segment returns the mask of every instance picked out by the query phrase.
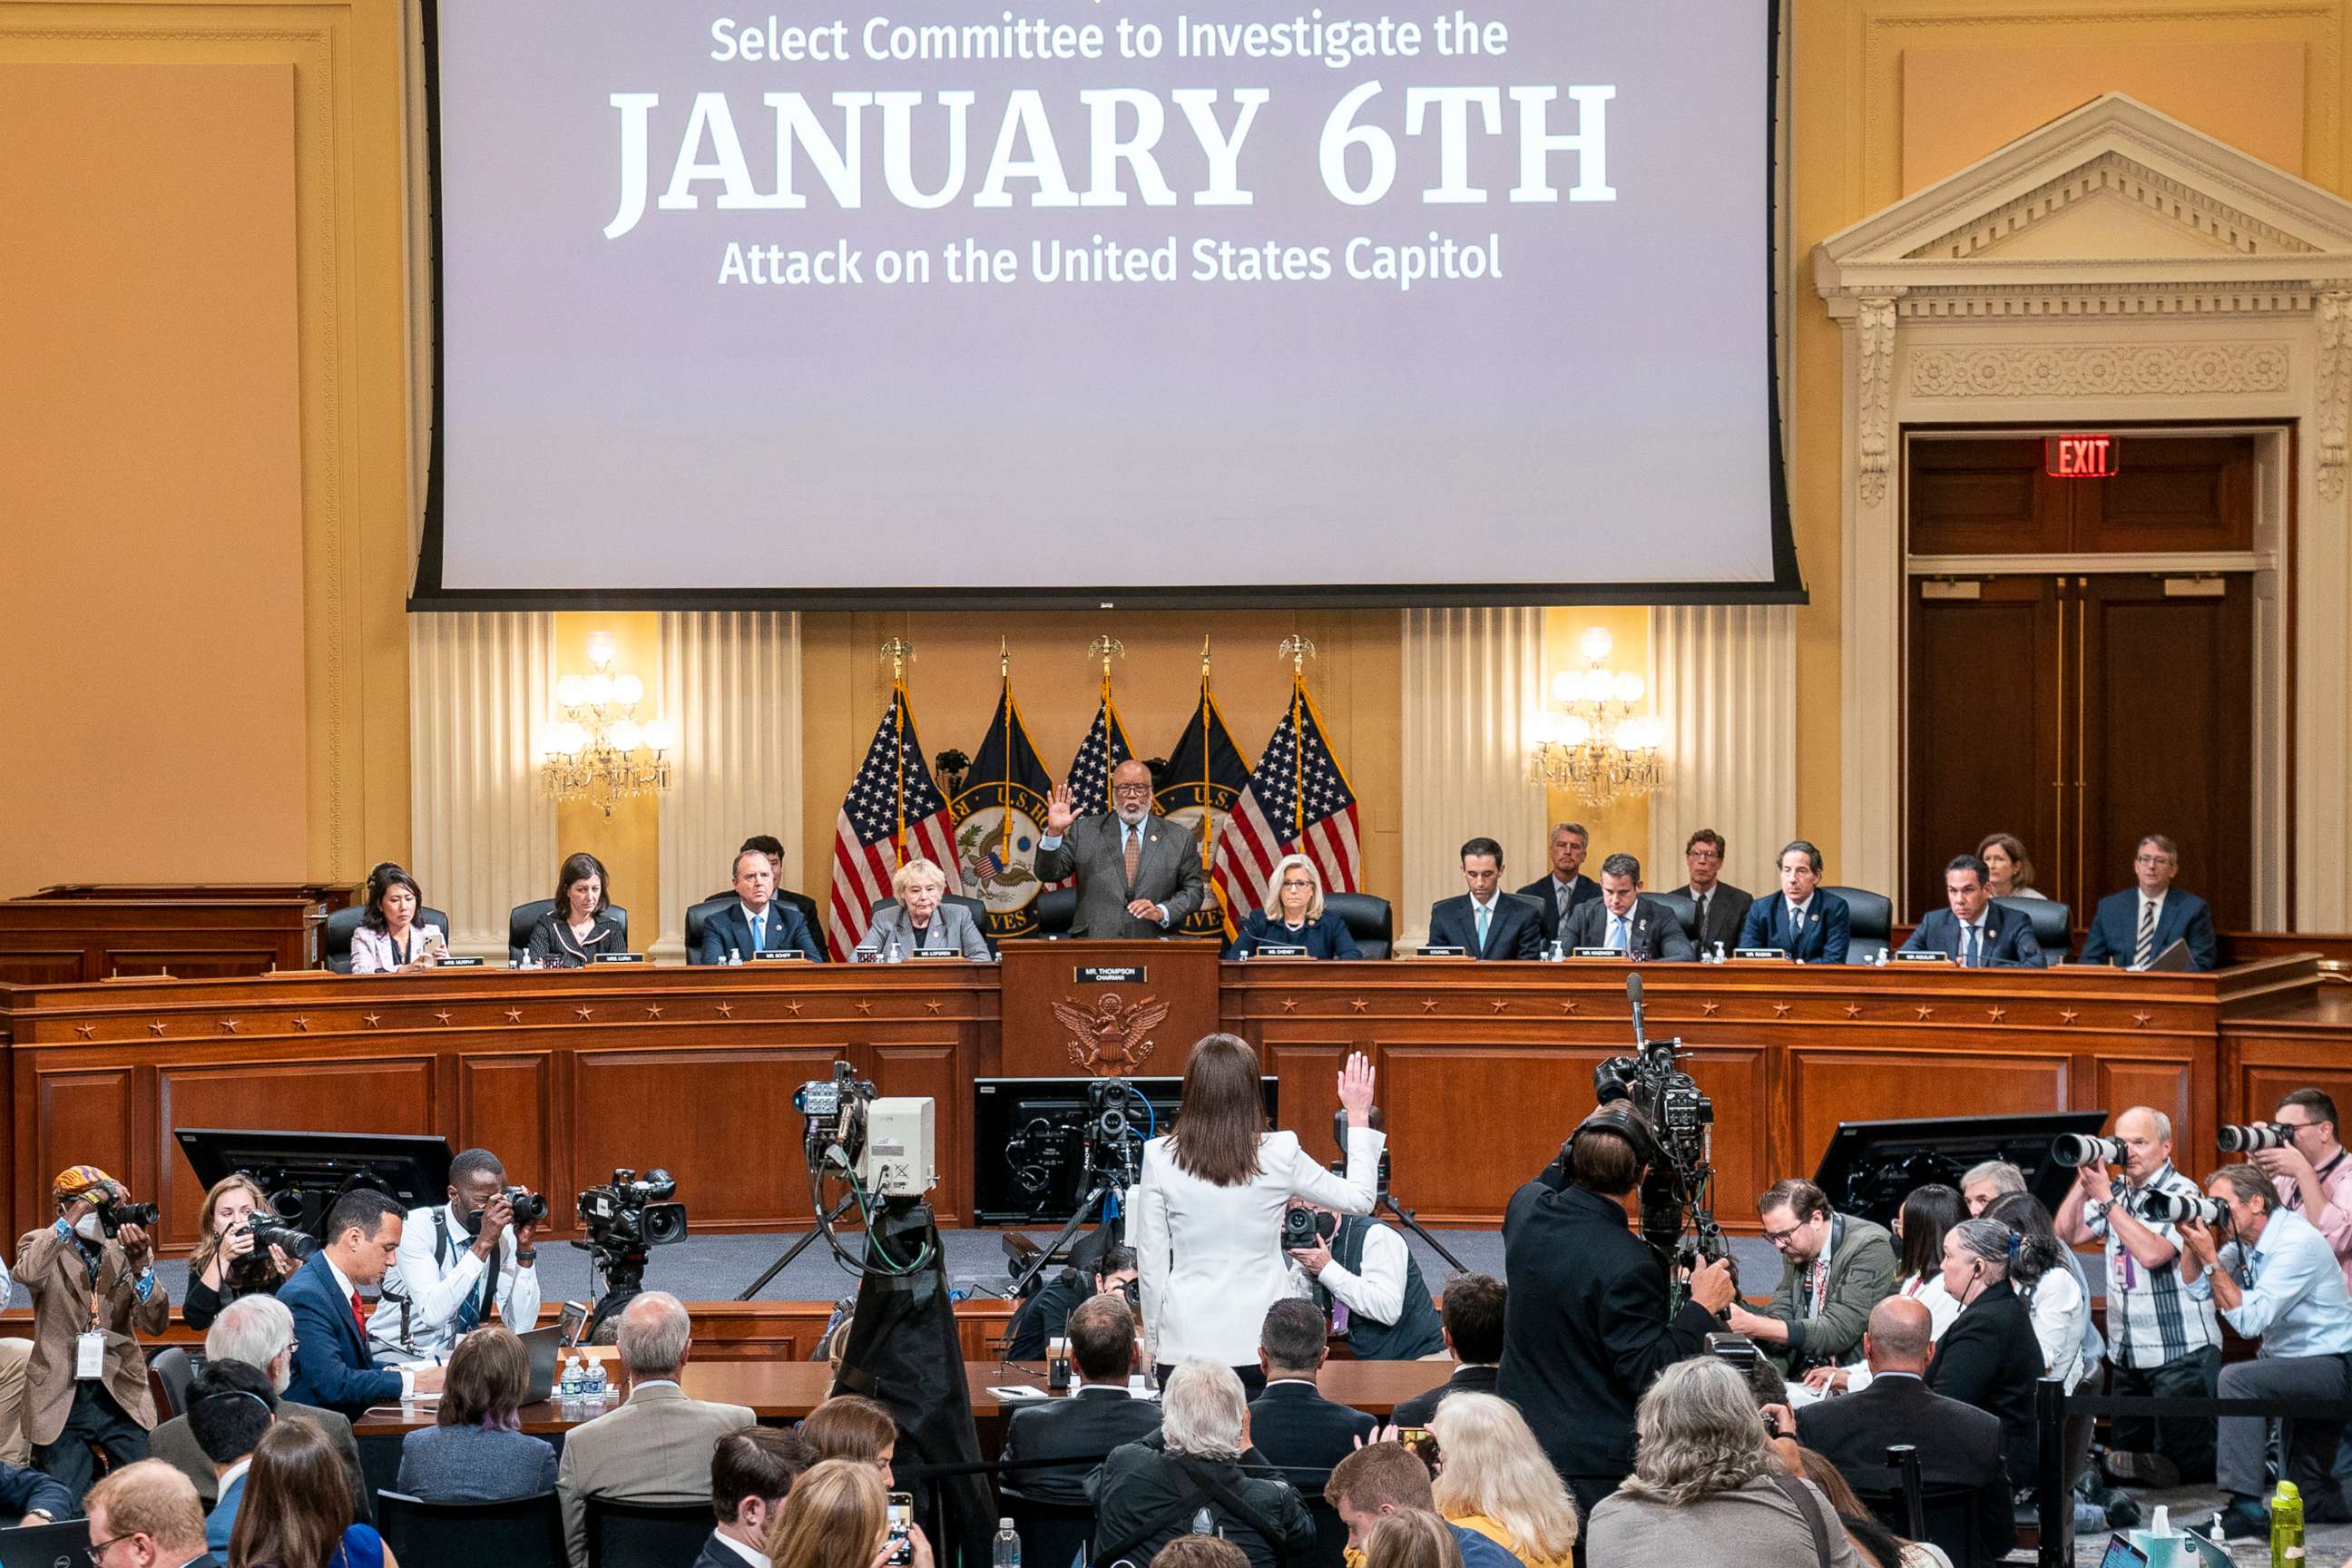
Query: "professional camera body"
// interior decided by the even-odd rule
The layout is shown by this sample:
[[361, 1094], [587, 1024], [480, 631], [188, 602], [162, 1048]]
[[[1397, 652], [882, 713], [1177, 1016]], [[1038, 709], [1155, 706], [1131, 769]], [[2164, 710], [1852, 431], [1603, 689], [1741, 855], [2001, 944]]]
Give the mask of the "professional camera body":
[[1286, 1209], [1282, 1222], [1281, 1247], [1285, 1251], [1310, 1249], [1319, 1245], [1328, 1245], [1336, 1236], [1339, 1223], [1336, 1217], [1304, 1205], [1295, 1203]]
[[2132, 1206], [2142, 1220], [2177, 1225], [2185, 1220], [2195, 1219], [2210, 1229], [2220, 1229], [2229, 1218], [2228, 1209], [2221, 1202], [2208, 1195], [2158, 1191], [2147, 1191], [2138, 1194]]
[[272, 1267], [267, 1250], [274, 1245], [289, 1258], [298, 1262], [305, 1259], [318, 1248], [318, 1242], [309, 1233], [282, 1224], [275, 1216], [257, 1211], [248, 1215], [241, 1226], [232, 1227], [232, 1232], [239, 1231], [252, 1237], [255, 1248], [241, 1263], [251, 1265], [257, 1259], [261, 1267]]
[[2225, 1125], [2217, 1131], [2217, 1147], [2223, 1153], [2248, 1153], [2283, 1148], [2291, 1143], [2294, 1129], [2280, 1123], [2268, 1122], [2242, 1125]]
[[1640, 1189], [1643, 1238], [1663, 1256], [1675, 1258], [1682, 1266], [1726, 1255], [1723, 1238], [1712, 1211], [1711, 1138], [1715, 1110], [1711, 1100], [1677, 1064], [1680, 1039], [1648, 1041], [1643, 1032], [1641, 976], [1637, 973], [1626, 976], [1637, 1050], [1635, 1056], [1607, 1058], [1594, 1069], [1593, 1083], [1597, 1104], [1605, 1107], [1622, 1102], [1638, 1114], [1657, 1143], [1656, 1157], [1651, 1158]]
[[2124, 1164], [2126, 1160], [2126, 1152], [2119, 1139], [2068, 1133], [2060, 1135], [2053, 1143], [2052, 1157], [2060, 1165], [2074, 1168], [2095, 1164]]
[[878, 1097], [874, 1084], [857, 1079], [850, 1063], [837, 1060], [832, 1079], [806, 1082], [793, 1094], [793, 1105], [806, 1117], [805, 1152], [813, 1178], [836, 1165], [870, 1193], [887, 1199], [916, 1199], [936, 1184], [935, 1101], [928, 1098]]
[[[601, 1253], [624, 1254], [687, 1238], [688, 1215], [684, 1204], [671, 1201], [677, 1188], [676, 1181], [665, 1169], [654, 1168], [641, 1181], [634, 1168], [615, 1168], [610, 1183], [584, 1190], [578, 1196], [578, 1211], [586, 1229], [585, 1247]], [[539, 1199], [543, 1216], [545, 1200]]]
[[104, 1235], [111, 1239], [126, 1226], [137, 1226], [152, 1229], [159, 1221], [160, 1210], [154, 1204], [133, 1204], [110, 1195], [96, 1202], [94, 1209]]
[[504, 1189], [503, 1195], [509, 1200], [512, 1212], [514, 1226], [536, 1226], [543, 1222], [549, 1214], [549, 1203], [545, 1196], [530, 1193], [527, 1187], [510, 1184]]

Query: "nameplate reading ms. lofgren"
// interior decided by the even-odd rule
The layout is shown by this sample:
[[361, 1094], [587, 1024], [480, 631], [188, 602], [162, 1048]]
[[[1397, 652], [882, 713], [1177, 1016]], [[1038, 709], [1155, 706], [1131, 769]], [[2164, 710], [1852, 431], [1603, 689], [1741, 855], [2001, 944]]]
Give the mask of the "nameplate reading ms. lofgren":
[[1074, 984], [1141, 984], [1149, 982], [1148, 965], [1129, 965], [1125, 966], [1076, 966], [1074, 970]]

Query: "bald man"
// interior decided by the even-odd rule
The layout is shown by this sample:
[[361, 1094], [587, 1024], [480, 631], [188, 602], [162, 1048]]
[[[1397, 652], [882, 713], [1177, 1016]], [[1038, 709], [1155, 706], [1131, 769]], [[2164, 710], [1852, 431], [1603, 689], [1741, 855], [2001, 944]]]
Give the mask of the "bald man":
[[1083, 938], [1160, 937], [1202, 905], [1208, 891], [1196, 837], [1154, 812], [1150, 771], [1144, 763], [1131, 759], [1119, 764], [1109, 776], [1110, 809], [1105, 813], [1078, 817], [1067, 784], [1055, 784], [1048, 797], [1045, 832], [1034, 857], [1034, 872], [1045, 884], [1076, 878], [1078, 902], [1070, 934]]
[[1966, 1532], [1938, 1532], [1931, 1517], [1928, 1536], [1960, 1568], [1999, 1563], [2015, 1544], [2014, 1511], [2004, 1460], [2001, 1422], [1991, 1414], [1928, 1391], [1922, 1378], [1933, 1352], [1929, 1310], [1916, 1300], [1897, 1295], [1880, 1301], [1870, 1314], [1863, 1343], [1873, 1378], [1864, 1391], [1809, 1405], [1796, 1413], [1797, 1441], [1827, 1456], [1853, 1487], [1865, 1491], [1891, 1491], [1895, 1480], [1885, 1459], [1891, 1444], [1913, 1444], [1918, 1450], [1924, 1485], [1969, 1488], [1974, 1497], [1973, 1528]]

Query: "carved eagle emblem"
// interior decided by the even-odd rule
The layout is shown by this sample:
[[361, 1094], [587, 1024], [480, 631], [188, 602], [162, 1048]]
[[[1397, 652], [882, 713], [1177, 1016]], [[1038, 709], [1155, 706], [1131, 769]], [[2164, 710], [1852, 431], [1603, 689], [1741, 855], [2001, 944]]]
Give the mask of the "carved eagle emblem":
[[1148, 1034], [1164, 1020], [1171, 1005], [1147, 996], [1130, 1005], [1115, 991], [1099, 994], [1091, 1009], [1070, 999], [1053, 1003], [1053, 1012], [1071, 1035], [1066, 1044], [1070, 1062], [1098, 1076], [1122, 1076], [1141, 1065], [1156, 1047]]

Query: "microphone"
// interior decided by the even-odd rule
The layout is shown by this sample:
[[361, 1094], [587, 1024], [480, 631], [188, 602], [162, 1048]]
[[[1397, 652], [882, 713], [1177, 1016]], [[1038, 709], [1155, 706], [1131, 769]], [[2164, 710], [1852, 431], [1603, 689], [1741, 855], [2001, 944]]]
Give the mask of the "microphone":
[[1646, 1042], [1643, 1026], [1643, 982], [1639, 972], [1629, 972], [1626, 976], [1625, 986], [1630, 1005], [1636, 1049], [1646, 1049]]

